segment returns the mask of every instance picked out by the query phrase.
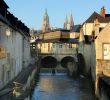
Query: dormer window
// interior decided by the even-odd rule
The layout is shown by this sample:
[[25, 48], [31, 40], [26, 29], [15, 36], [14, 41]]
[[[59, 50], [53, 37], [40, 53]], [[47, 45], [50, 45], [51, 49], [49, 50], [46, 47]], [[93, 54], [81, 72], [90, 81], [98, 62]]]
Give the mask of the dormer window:
[[85, 42], [86, 44], [90, 44], [91, 42], [91, 36], [85, 35]]
[[99, 32], [104, 28], [100, 27], [99, 30]]

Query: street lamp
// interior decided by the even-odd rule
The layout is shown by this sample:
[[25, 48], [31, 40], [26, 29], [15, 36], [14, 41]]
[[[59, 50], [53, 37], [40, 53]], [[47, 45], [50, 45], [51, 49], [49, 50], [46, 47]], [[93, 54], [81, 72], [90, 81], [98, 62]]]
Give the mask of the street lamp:
[[6, 35], [8, 38], [11, 34], [11, 32], [10, 28], [7, 28], [6, 31]]

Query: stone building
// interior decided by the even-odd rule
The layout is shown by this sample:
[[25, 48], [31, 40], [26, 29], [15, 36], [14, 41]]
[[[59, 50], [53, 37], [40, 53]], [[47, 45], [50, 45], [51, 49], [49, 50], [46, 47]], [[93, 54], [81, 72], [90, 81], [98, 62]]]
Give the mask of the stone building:
[[[96, 94], [97, 92], [97, 87], [98, 89], [97, 85], [98, 87], [99, 77], [102, 77], [102, 75], [105, 76], [110, 77], [110, 38], [109, 40], [110, 34], [109, 35], [110, 29], [110, 23], [108, 23], [105, 28], [101, 31], [100, 32], [96, 30], [95, 33], [94, 44], [94, 48], [96, 52], [95, 53], [96, 57], [95, 55], [96, 63], [95, 61], [95, 66], [93, 66], [93, 69], [95, 69], [96, 81]], [[97, 21], [96, 29], [99, 29], [99, 24], [101, 24]]]
[[77, 51], [78, 41], [74, 38], [70, 38], [70, 32], [69, 30], [61, 29], [56, 29], [54, 30], [49, 31], [51, 32], [47, 32], [40, 34], [39, 39], [36, 40], [36, 45], [37, 49], [35, 50], [38, 50], [38, 55], [41, 60], [41, 66], [44, 68], [55, 68], [57, 70], [65, 70], [69, 69], [69, 70], [71, 74], [72, 76], [72, 74], [77, 72]]
[[18, 75], [19, 72], [21, 72], [21, 70], [29, 65], [30, 61], [30, 46], [29, 39], [30, 35], [29, 32], [29, 28], [17, 18], [12, 14], [8, 11], [8, 7], [9, 8], [6, 3], [2, 0], [0, 0], [0, 89], [2, 88], [9, 82]]
[[[110, 69], [109, 71], [110, 65], [109, 67], [110, 61], [109, 63], [110, 57], [110, 38], [109, 40], [110, 34], [109, 35], [110, 31], [110, 14], [105, 14], [105, 11], [104, 6], [101, 10], [100, 15], [94, 12], [92, 16], [84, 23], [81, 29], [79, 41], [78, 54], [79, 52], [80, 59], [82, 59], [83, 63], [83, 74], [88, 75], [89, 75], [89, 72], [92, 76], [92, 78], [95, 85], [95, 92], [97, 96], [100, 94], [98, 88], [99, 90], [99, 77], [105, 76], [109, 77], [110, 75]], [[101, 87], [100, 90], [101, 91], [102, 91]], [[101, 100], [105, 100], [104, 98]], [[102, 84], [101, 82], [100, 84]], [[101, 99], [100, 97], [99, 99]]]
[[[102, 13], [99, 14], [95, 12], [84, 22], [82, 26], [82, 30], [80, 36], [79, 43], [80, 41], [79, 46], [79, 53], [82, 54], [85, 60], [85, 66], [84, 70], [85, 68], [84, 73], [86, 74], [90, 73], [91, 69], [92, 71], [91, 66], [92, 68], [91, 63], [95, 62], [96, 61], [91, 62], [91, 59], [94, 59], [90, 57], [94, 56], [95, 58], [95, 54], [93, 54], [95, 53], [91, 54], [92, 50], [91, 52], [92, 49], [90, 49], [95, 47], [93, 46], [92, 48], [92, 41], [91, 41], [94, 35], [95, 35], [94, 32], [96, 30], [99, 32], [107, 25], [110, 20], [110, 14], [105, 14], [105, 9], [103, 8], [105, 7], [101, 8], [101, 12], [103, 12], [105, 16], [102, 15]], [[98, 21], [95, 20], [97, 19], [100, 24], [94, 24]], [[100, 25], [99, 26], [98, 30], [97, 27], [94, 26], [96, 25]], [[82, 37], [84, 38], [83, 43], [81, 39], [82, 39]], [[94, 78], [93, 78], [95, 81], [95, 75]], [[95, 52], [94, 50], [93, 52]], [[94, 72], [93, 70], [92, 72]], [[96, 74], [92, 74], [94, 75]]]
[[103, 7], [102, 6], [100, 13], [99, 15], [97, 12], [95, 12], [83, 23], [82, 28], [83, 26], [84, 35], [86, 35], [90, 36], [94, 33], [92, 33], [94, 29], [94, 21], [97, 17], [100, 23], [99, 30], [100, 31], [107, 25], [110, 20], [110, 14], [106, 14], [105, 8]]

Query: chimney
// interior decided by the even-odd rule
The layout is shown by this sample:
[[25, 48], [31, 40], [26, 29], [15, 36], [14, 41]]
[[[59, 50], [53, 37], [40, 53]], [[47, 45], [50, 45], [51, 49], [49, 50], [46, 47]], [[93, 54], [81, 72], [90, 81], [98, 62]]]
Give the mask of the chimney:
[[106, 8], [102, 7], [100, 13], [101, 16], [105, 18], [105, 9]]

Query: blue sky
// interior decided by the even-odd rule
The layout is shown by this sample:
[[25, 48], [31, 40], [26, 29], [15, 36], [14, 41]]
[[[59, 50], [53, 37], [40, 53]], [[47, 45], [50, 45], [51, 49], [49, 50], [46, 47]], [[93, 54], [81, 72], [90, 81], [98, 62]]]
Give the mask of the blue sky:
[[100, 9], [103, 5], [105, 8], [107, 13], [110, 13], [110, 0], [5, 0], [9, 7], [11, 8], [8, 10], [21, 20], [30, 28], [40, 29], [42, 26], [42, 22], [44, 13], [46, 8], [47, 8], [49, 17], [50, 19], [50, 25], [53, 27], [63, 27], [64, 19], [65, 21], [65, 17], [67, 14], [69, 18], [71, 13], [72, 13], [74, 22], [76, 24], [80, 24], [84, 22], [94, 11], [99, 12], [100, 12]]

